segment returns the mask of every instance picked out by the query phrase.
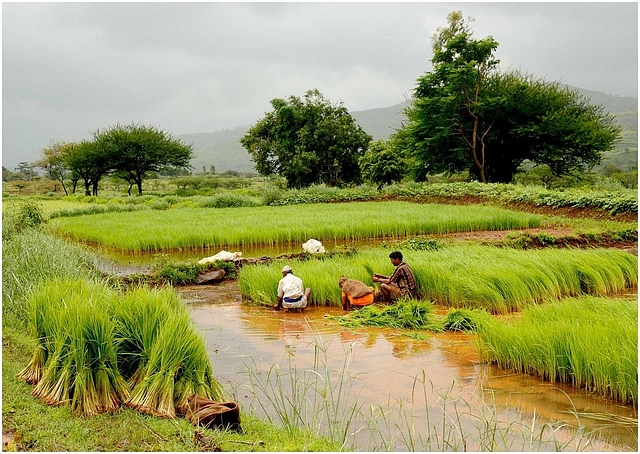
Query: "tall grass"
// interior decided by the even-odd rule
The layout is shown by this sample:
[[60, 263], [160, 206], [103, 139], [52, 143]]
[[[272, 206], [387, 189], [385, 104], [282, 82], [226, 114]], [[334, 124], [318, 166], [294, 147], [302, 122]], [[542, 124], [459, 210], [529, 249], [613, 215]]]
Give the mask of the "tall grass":
[[[598, 249], [589, 250], [569, 249], [528, 250], [524, 251], [476, 245], [458, 245], [431, 251], [404, 251], [405, 260], [413, 268], [422, 298], [439, 304], [461, 308], [481, 308], [493, 313], [507, 313], [545, 300], [589, 294], [598, 296], [618, 294], [637, 287], [638, 262], [635, 256], [623, 251]], [[312, 289], [310, 304], [339, 306], [341, 296], [338, 280], [341, 275], [360, 280], [372, 286], [370, 270], [389, 275], [394, 271], [385, 250], [360, 251], [356, 256], [334, 258], [326, 260], [290, 261], [294, 273], [303, 279], [304, 284]], [[277, 283], [281, 276], [282, 263], [274, 263], [266, 266], [241, 268], [238, 280], [242, 296], [258, 304], [272, 304], [277, 298]]]
[[569, 383], [627, 403], [637, 404], [638, 394], [638, 299], [582, 297], [549, 303], [526, 309], [520, 320], [510, 321], [491, 319], [486, 321], [478, 333], [479, 349], [483, 358], [503, 368], [537, 376], [552, 382]]
[[41, 282], [48, 279], [71, 277], [76, 277], [86, 279], [97, 279], [98, 273], [93, 264], [93, 257], [86, 251], [79, 246], [64, 240], [52, 237], [36, 229], [28, 229], [15, 234], [3, 235], [2, 248], [2, 303], [3, 325], [13, 320], [24, 325], [27, 320], [27, 308], [26, 301], [31, 291]]
[[309, 239], [350, 241], [368, 238], [388, 238], [431, 233], [445, 233], [478, 230], [497, 230], [536, 227], [541, 223], [541, 217], [492, 207], [425, 205], [403, 202], [364, 202], [347, 204], [326, 204], [271, 207], [205, 209], [177, 209], [164, 212], [150, 211], [99, 214], [79, 217], [55, 219], [49, 222], [55, 232], [79, 240], [127, 251], [155, 251], [182, 248], [225, 247], [250, 245], [303, 243]]

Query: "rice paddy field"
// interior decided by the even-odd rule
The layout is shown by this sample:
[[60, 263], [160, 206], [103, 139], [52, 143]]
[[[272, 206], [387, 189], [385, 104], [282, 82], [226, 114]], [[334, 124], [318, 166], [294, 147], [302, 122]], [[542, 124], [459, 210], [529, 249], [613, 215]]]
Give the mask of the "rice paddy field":
[[422, 204], [403, 202], [363, 202], [359, 203], [313, 204], [277, 207], [227, 208], [214, 209], [188, 208], [164, 211], [150, 210], [119, 213], [109, 213], [52, 219], [49, 224], [55, 233], [79, 241], [126, 251], [167, 251], [179, 249], [240, 247], [261, 244], [280, 244], [303, 243], [309, 239], [350, 241], [371, 238], [396, 238], [429, 233], [448, 233], [481, 230], [503, 230], [539, 227], [542, 216], [485, 206], [465, 206]]
[[[315, 402], [312, 410], [306, 402], [310, 397], [283, 382], [308, 371], [285, 370], [283, 361], [247, 371], [252, 392], [273, 400], [276, 416], [263, 407], [263, 416], [293, 433], [300, 415], [310, 412], [311, 422], [303, 428], [329, 438], [332, 448], [348, 449], [346, 427], [319, 416], [315, 409], [349, 409], [344, 418], [364, 414], [364, 408], [343, 400], [341, 384], [349, 380], [349, 352], [339, 370], [316, 371], [321, 351], [335, 352], [320, 339], [303, 346], [287, 337], [286, 323], [310, 324], [305, 314], [276, 313], [272, 309], [283, 264], [287, 263], [312, 291], [309, 310], [316, 325], [340, 338], [356, 334], [370, 338], [401, 339], [429, 352], [431, 380], [414, 378], [413, 390], [438, 383], [437, 336], [448, 329], [457, 333], [445, 343], [462, 338], [474, 348], [474, 374], [481, 366], [495, 368], [506, 376], [526, 376], [531, 380], [570, 387], [586, 400], [604, 400], [625, 408], [624, 428], [631, 434], [622, 444], [595, 444], [592, 449], [637, 449], [637, 406], [638, 258], [626, 251], [607, 247], [518, 249], [455, 241], [413, 248], [410, 242], [395, 243], [415, 273], [420, 293], [416, 299], [351, 313], [341, 313], [339, 279], [343, 275], [376, 287], [371, 273], [392, 275], [388, 241], [433, 234], [534, 229], [549, 224], [549, 217], [489, 206], [419, 204], [401, 201], [371, 202], [216, 208], [139, 209], [57, 217], [52, 203], [45, 213], [50, 219], [41, 229], [3, 236], [3, 323], [26, 327], [34, 347], [17, 374], [20, 380], [32, 385], [32, 397], [51, 405], [69, 405], [71, 413], [88, 417], [127, 408], [152, 417], [173, 418], [183, 413], [188, 396], [195, 392], [219, 400], [230, 394], [237, 398], [244, 390], [227, 388], [218, 376], [233, 377], [223, 362], [216, 362], [220, 348], [207, 345], [200, 329], [227, 330], [234, 335], [253, 332], [255, 321], [282, 326], [255, 345], [276, 342], [268, 348], [283, 349], [294, 362], [297, 353], [313, 351], [313, 385], [302, 383]], [[334, 254], [317, 254], [294, 259], [277, 259], [261, 265], [244, 264], [231, 284], [239, 296], [212, 311], [216, 319], [198, 323], [197, 316], [216, 304], [217, 296], [189, 305], [180, 300], [173, 288], [116, 287], [109, 277], [105, 282], [92, 266], [91, 252], [78, 253], [76, 243], [102, 246], [130, 254], [217, 249], [237, 250], [264, 245], [273, 249], [303, 243], [311, 237], [332, 245], [359, 241], [368, 246]], [[382, 438], [374, 449], [457, 450], [470, 446], [509, 450], [510, 428], [469, 410], [487, 429], [473, 441], [443, 408], [442, 433], [425, 441], [404, 420], [400, 442], [378, 427], [385, 422], [391, 434], [399, 428], [382, 411], [368, 429]], [[357, 367], [386, 364], [385, 355], [399, 356], [394, 343], [393, 353], [383, 352]], [[584, 450], [589, 444], [558, 443], [556, 450]], [[239, 319], [226, 327], [224, 306]], [[421, 369], [411, 360], [397, 363], [418, 373]], [[15, 424], [13, 416], [3, 411], [3, 423]], [[551, 445], [545, 442], [524, 449], [543, 450]], [[529, 441], [544, 434], [534, 435], [535, 408]], [[553, 420], [540, 429], [554, 432]], [[255, 339], [241, 339], [237, 345], [250, 345]], [[439, 401], [447, 402], [454, 383]], [[227, 291], [213, 286], [210, 294]], [[617, 224], [612, 220], [587, 225]]]
[[[431, 251], [404, 251], [405, 260], [413, 268], [422, 298], [444, 306], [484, 309], [497, 315], [520, 310], [524, 307], [550, 299], [558, 299], [586, 294], [601, 296], [621, 294], [637, 289], [638, 259], [627, 252], [607, 249], [552, 249], [520, 251], [512, 249], [473, 245], [458, 245]], [[340, 288], [336, 285], [341, 275], [360, 280], [374, 287], [371, 271], [390, 276], [394, 270], [388, 259], [388, 250], [361, 251], [354, 256], [334, 258], [327, 260], [290, 261], [294, 271], [312, 290], [310, 304], [340, 306]], [[274, 282], [279, 279], [281, 262], [267, 266], [243, 268], [238, 279], [243, 297], [257, 303], [271, 304], [277, 297]]]

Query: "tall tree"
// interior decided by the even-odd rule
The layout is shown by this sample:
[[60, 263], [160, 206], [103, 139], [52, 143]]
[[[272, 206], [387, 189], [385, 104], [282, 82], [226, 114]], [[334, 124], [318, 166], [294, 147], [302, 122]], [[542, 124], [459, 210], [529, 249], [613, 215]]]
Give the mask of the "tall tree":
[[95, 146], [104, 156], [108, 156], [111, 162], [111, 168], [120, 176], [127, 181], [136, 185], [138, 190], [138, 194], [143, 194], [142, 182], [152, 172], [158, 172], [166, 168], [190, 168], [190, 161], [193, 157], [193, 150], [191, 145], [187, 145], [176, 139], [170, 134], [153, 126], [147, 126], [135, 124], [119, 125], [103, 130], [98, 130], [93, 133]]
[[[92, 141], [84, 140], [68, 147], [65, 154], [65, 161], [68, 167], [71, 171], [72, 177], [76, 181], [81, 178], [84, 181], [85, 195], [98, 195], [98, 186], [100, 179], [110, 171], [112, 167], [108, 156], [103, 153]], [[75, 182], [74, 184], [74, 193], [75, 191]]]
[[415, 103], [407, 112], [411, 137], [417, 154], [432, 167], [441, 167], [441, 163], [431, 159], [434, 150], [445, 148], [451, 152], [451, 158], [456, 161], [465, 160], [470, 156], [476, 168], [481, 181], [487, 182], [485, 147], [485, 139], [493, 124], [491, 120], [484, 117], [483, 106], [488, 100], [482, 98], [485, 80], [496, 68], [499, 62], [492, 54], [499, 44], [491, 37], [480, 40], [471, 39], [470, 18], [465, 21], [460, 11], [454, 11], [448, 15], [448, 27], [438, 29], [432, 40], [434, 55], [432, 59], [433, 70], [420, 77], [414, 93]]
[[31, 163], [24, 161], [26, 162], [20, 162], [15, 169], [16, 173], [19, 173], [21, 177], [25, 180], [30, 181], [38, 174], [33, 170], [35, 166]]
[[50, 179], [60, 181], [66, 196], [68, 192], [64, 182], [70, 175], [70, 170], [66, 162], [66, 153], [76, 144], [62, 142], [52, 141], [48, 148], [42, 149], [42, 155], [41, 159], [35, 162], [35, 166], [42, 168]]
[[241, 138], [240, 142], [249, 152], [259, 174], [266, 176], [276, 174], [286, 177], [289, 188], [299, 188], [318, 183], [324, 183], [329, 186], [338, 186], [345, 183], [361, 183], [361, 176], [358, 160], [364, 153], [371, 139], [355, 121], [343, 104], [333, 105], [317, 90], [306, 91], [304, 99], [291, 95], [287, 100], [277, 98], [270, 101], [274, 111], [269, 112], [260, 120]]
[[420, 164], [418, 168], [424, 173], [455, 173], [467, 170], [481, 182], [510, 182], [521, 163], [526, 160], [550, 166], [558, 175], [591, 166], [599, 161], [603, 151], [610, 149], [619, 136], [619, 129], [613, 125], [613, 117], [604, 113], [601, 107], [592, 105], [576, 91], [561, 89], [559, 85], [514, 72], [499, 74], [497, 66], [499, 61], [492, 55], [499, 45], [491, 36], [481, 40], [473, 40], [470, 25], [471, 19], [464, 20], [460, 11], [448, 15], [449, 26], [438, 30], [433, 39], [433, 70], [418, 78], [413, 104], [406, 110], [409, 121], [402, 131], [403, 142]]

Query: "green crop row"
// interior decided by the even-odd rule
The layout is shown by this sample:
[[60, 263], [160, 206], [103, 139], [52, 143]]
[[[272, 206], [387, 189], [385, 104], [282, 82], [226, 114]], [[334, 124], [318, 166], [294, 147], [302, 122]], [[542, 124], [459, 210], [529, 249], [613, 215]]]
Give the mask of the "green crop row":
[[[638, 259], [627, 252], [615, 250], [520, 250], [474, 245], [461, 245], [421, 251], [409, 250], [403, 251], [406, 260], [414, 271], [422, 298], [444, 305], [460, 308], [481, 308], [493, 313], [508, 313], [539, 302], [586, 294], [601, 295], [618, 294], [637, 287]], [[289, 261], [295, 272], [312, 291], [310, 304], [340, 306], [339, 276], [343, 275], [372, 285], [371, 270], [389, 276], [393, 271], [385, 250], [362, 251], [354, 256], [335, 257], [330, 260]], [[275, 262], [271, 265], [258, 267], [246, 266], [239, 272], [239, 285], [244, 298], [259, 304], [273, 304], [276, 300], [276, 293], [282, 262]]]
[[540, 216], [493, 207], [419, 204], [396, 202], [367, 202], [355, 204], [326, 204], [268, 207], [212, 209], [184, 209], [161, 212], [148, 210], [122, 213], [108, 213], [79, 217], [54, 219], [49, 223], [55, 232], [75, 239], [127, 251], [158, 251], [182, 248], [213, 248], [236, 247], [246, 245], [303, 243], [309, 239], [349, 241], [372, 238], [400, 238], [411, 235], [460, 232], [479, 230], [501, 230], [538, 227], [542, 221]]
[[503, 368], [540, 377], [551, 382], [569, 383], [627, 403], [638, 403], [638, 299], [581, 297], [527, 308], [520, 319], [513, 321], [486, 319], [478, 333], [479, 349], [483, 358]]
[[508, 184], [485, 184], [477, 182], [457, 182], [455, 183], [407, 183], [388, 186], [379, 191], [367, 185], [343, 189], [331, 188], [321, 185], [299, 190], [283, 191], [271, 195], [268, 204], [273, 205], [285, 205], [307, 203], [320, 203], [375, 200], [388, 197], [403, 198], [409, 199], [435, 197], [451, 198], [480, 197], [505, 202], [515, 202], [555, 208], [563, 207], [596, 208], [604, 210], [612, 214], [628, 212], [637, 212], [637, 192], [632, 190], [606, 191], [587, 189], [568, 188], [563, 190], [553, 190], [540, 187]]

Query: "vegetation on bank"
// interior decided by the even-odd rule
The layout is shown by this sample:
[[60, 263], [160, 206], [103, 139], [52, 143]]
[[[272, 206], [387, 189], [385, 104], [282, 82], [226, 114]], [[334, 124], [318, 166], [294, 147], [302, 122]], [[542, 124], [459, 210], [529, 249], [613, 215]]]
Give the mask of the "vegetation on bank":
[[484, 319], [477, 337], [482, 358], [508, 370], [538, 376], [544, 380], [568, 383], [627, 403], [638, 404], [638, 309], [637, 298], [598, 298], [589, 296], [548, 303], [524, 309], [522, 317], [517, 320]]
[[[615, 250], [586, 250], [570, 249], [518, 250], [475, 245], [460, 245], [428, 250], [404, 250], [405, 261], [412, 267], [423, 299], [447, 306], [459, 308], [481, 308], [493, 313], [501, 314], [519, 310], [527, 306], [547, 300], [588, 294], [601, 296], [618, 294], [637, 288], [638, 259], [627, 252]], [[310, 304], [336, 306], [340, 305], [340, 290], [337, 279], [342, 275], [373, 285], [369, 270], [389, 275], [394, 270], [388, 259], [388, 251], [371, 249], [352, 256], [335, 257], [330, 260], [289, 261], [295, 274], [303, 279], [305, 286], [312, 288]], [[256, 267], [245, 267], [240, 271], [238, 281], [243, 297], [258, 304], [272, 304], [276, 299], [276, 289], [282, 263]]]
[[[378, 189], [374, 186], [366, 185], [340, 188], [317, 185], [302, 189], [285, 190], [273, 183], [264, 183], [264, 179], [255, 179], [251, 187], [237, 190], [210, 190], [186, 196], [177, 195], [171, 192], [166, 192], [130, 197], [120, 195], [110, 196], [94, 196], [72, 195], [62, 198], [52, 193], [33, 197], [42, 201], [59, 200], [60, 208], [52, 207], [48, 217], [60, 217], [144, 209], [166, 210], [178, 208], [201, 208], [249, 207], [263, 205], [279, 206], [304, 204], [386, 200], [390, 198], [410, 201], [447, 200], [455, 201], [472, 198], [494, 204], [515, 204], [554, 208], [593, 208], [610, 215], [625, 213], [637, 213], [638, 194], [636, 190], [613, 186], [572, 187], [551, 189], [538, 185], [510, 184], [484, 184], [476, 182], [420, 183], [399, 183]], [[14, 197], [4, 193], [4, 201], [10, 203]]]
[[491, 207], [420, 204], [393, 201], [389, 202], [367, 202], [356, 204], [317, 204], [279, 207], [261, 207], [211, 210], [195, 209], [174, 210], [166, 213], [151, 211], [123, 213], [108, 213], [87, 217], [59, 218], [48, 223], [54, 231], [74, 239], [126, 251], [163, 251], [181, 248], [219, 248], [240, 247], [246, 245], [303, 243], [309, 239], [354, 241], [361, 239], [402, 237], [428, 233], [447, 233], [480, 230], [501, 230], [537, 227], [541, 221], [540, 216]]

